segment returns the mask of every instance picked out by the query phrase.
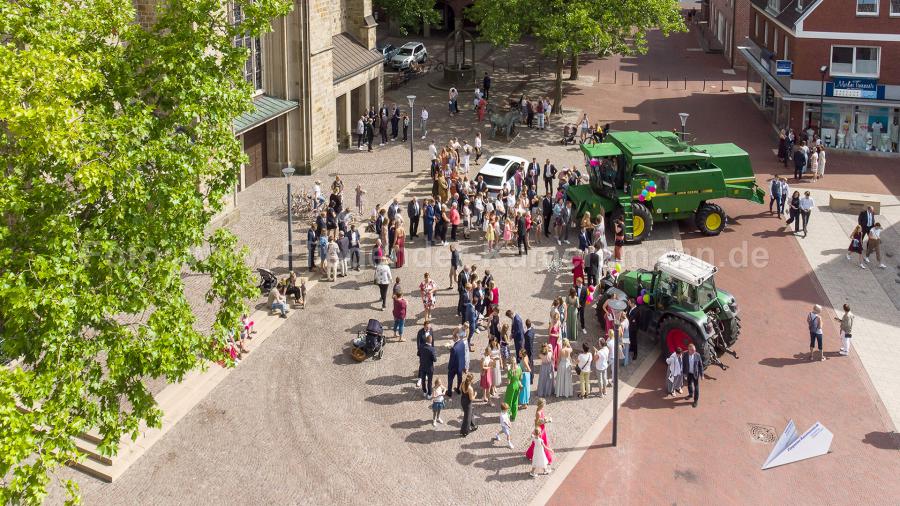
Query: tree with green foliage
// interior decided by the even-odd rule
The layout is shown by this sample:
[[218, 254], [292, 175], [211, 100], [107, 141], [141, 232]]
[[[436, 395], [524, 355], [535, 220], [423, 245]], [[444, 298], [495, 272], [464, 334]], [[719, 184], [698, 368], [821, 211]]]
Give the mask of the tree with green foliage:
[[649, 30], [658, 29], [667, 36], [672, 32], [685, 30], [677, 0], [479, 0], [465, 12], [477, 25], [482, 38], [497, 46], [506, 47], [521, 40], [525, 36], [533, 36], [540, 45], [542, 53], [556, 59], [556, 81], [554, 97], [554, 112], [561, 112], [563, 64], [565, 55], [572, 55], [572, 77], [577, 77], [577, 55], [586, 52], [601, 54], [641, 54], [647, 51], [646, 35]]
[[[187, 372], [221, 358], [224, 345], [256, 288], [235, 237], [222, 229], [208, 235], [207, 227], [235, 187], [239, 166], [246, 159], [232, 131], [232, 120], [251, 108], [250, 87], [242, 77], [248, 49], [233, 46], [234, 37], [268, 31], [270, 20], [291, 10], [284, 0], [236, 0], [245, 16], [234, 24], [222, 0], [164, 0], [150, 30], [139, 27], [131, 0], [22, 0], [0, 4], [0, 204], [0, 484], [0, 503], [41, 503], [56, 467], [81, 458], [72, 436], [94, 428], [103, 436], [99, 451], [114, 455], [123, 434], [135, 438], [142, 424], [159, 427], [162, 414], [144, 382], [153, 377], [179, 382]], [[212, 328], [200, 331], [183, 290], [182, 275], [189, 272], [206, 274], [212, 283], [205, 300], [218, 310]], [[80, 501], [76, 482], [66, 482], [70, 502]]]
[[405, 35], [409, 33], [410, 29], [416, 30], [424, 24], [436, 24], [440, 22], [441, 18], [440, 14], [435, 8], [435, 4], [434, 0], [375, 0], [375, 5], [387, 13], [391, 21], [396, 24], [401, 34]]

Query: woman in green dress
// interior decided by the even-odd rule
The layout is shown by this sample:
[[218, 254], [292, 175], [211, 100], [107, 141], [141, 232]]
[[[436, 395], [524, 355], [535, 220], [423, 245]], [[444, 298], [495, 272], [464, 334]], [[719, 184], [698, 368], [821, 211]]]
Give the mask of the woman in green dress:
[[519, 403], [520, 385], [522, 374], [521, 367], [513, 359], [509, 364], [507, 373], [508, 385], [505, 394], [505, 402], [509, 407], [509, 415], [511, 421], [515, 421]]
[[567, 330], [567, 337], [570, 341], [570, 342], [579, 340], [577, 332], [578, 324], [577, 311], [578, 301], [576, 297], [576, 293], [574, 288], [570, 288], [569, 294], [566, 300], [566, 315], [565, 322]]

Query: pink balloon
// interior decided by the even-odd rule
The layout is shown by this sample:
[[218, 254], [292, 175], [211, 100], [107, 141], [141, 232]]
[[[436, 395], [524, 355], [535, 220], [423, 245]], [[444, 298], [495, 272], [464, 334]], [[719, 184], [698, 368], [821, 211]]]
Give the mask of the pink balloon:
[[638, 200], [642, 202], [645, 201], [646, 197], [642, 194], [639, 194], [638, 196]]
[[643, 304], [642, 296], [641, 298], [640, 296], [636, 298], [636, 303], [639, 305]]

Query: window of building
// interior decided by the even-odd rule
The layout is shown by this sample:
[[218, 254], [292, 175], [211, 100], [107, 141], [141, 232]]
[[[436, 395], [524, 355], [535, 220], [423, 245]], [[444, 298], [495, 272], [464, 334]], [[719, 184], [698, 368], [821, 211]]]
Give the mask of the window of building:
[[780, 0], [767, 0], [767, 9], [775, 13], [779, 13], [781, 9], [780, 8]]
[[788, 58], [789, 60], [788, 41], [789, 43], [788, 38], [786, 34], [783, 39], [783, 59], [787, 60]]
[[[261, 39], [258, 37], [252, 37], [248, 34], [235, 37], [234, 42], [234, 46], [248, 48], [249, 54], [245, 64], [244, 75], [245, 80], [252, 85], [254, 90], [258, 91], [263, 89], [262, 74], [262, 56]], [[241, 23], [244, 19], [241, 6], [237, 3], [232, 3], [232, 12], [234, 24]]]
[[768, 24], [766, 20], [764, 23], [764, 46], [768, 48], [768, 32], [769, 34], [768, 28]]
[[856, 11], [857, 15], [870, 16], [877, 16], [879, 9], [879, 0], [857, 0]]
[[754, 36], [758, 38], [759, 32], [759, 19], [758, 14], [754, 14]]
[[889, 12], [890, 16], [900, 16], [900, 0], [890, 0], [890, 10]]
[[877, 77], [879, 72], [879, 64], [880, 48], [874, 47], [832, 46], [831, 61], [831, 75], [847, 75], [869, 77]]

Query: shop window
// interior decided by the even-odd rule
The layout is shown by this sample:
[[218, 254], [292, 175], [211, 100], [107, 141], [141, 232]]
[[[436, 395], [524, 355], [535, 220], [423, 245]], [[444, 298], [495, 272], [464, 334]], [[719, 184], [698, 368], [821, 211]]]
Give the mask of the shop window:
[[877, 16], [879, 9], [879, 0], [857, 0], [856, 11], [857, 15], [866, 16]]
[[[249, 50], [247, 61], [245, 62], [244, 77], [246, 81], [252, 85], [255, 91], [259, 91], [263, 89], [262, 76], [262, 55], [261, 40], [259, 37], [252, 37], [248, 34], [236, 36], [233, 44], [238, 47], [243, 47]], [[244, 21], [244, 17], [241, 5], [235, 2], [232, 6], [233, 23], [236, 25]]]
[[880, 52], [878, 47], [832, 46], [831, 63], [830, 73], [833, 75], [844, 75], [868, 77], [877, 77], [879, 72], [879, 60]]
[[890, 10], [889, 12], [890, 16], [900, 16], [900, 0], [890, 0]]

